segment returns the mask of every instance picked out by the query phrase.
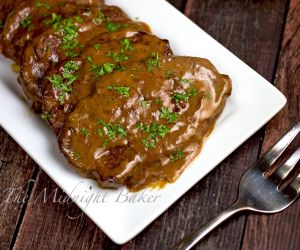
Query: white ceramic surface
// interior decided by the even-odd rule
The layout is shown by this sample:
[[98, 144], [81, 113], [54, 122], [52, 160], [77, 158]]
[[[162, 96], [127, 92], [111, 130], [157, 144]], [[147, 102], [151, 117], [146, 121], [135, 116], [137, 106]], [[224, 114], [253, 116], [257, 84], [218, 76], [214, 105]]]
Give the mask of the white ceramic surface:
[[[16, 76], [11, 70], [11, 61], [0, 57], [0, 124], [60, 187], [75, 200], [76, 204], [116, 243], [122, 244], [133, 238], [162, 213], [196, 183], [206, 175], [226, 157], [275, 115], [286, 103], [285, 97], [268, 82], [188, 19], [164, 0], [107, 0], [108, 4], [120, 6], [133, 18], [139, 17], [140, 20], [148, 23], [159, 37], [169, 39], [173, 50], [175, 54], [205, 57], [211, 60], [220, 72], [230, 75], [233, 81], [233, 93], [228, 102], [224, 112], [218, 121], [214, 131], [207, 141], [200, 155], [183, 174], [176, 183], [168, 185], [163, 190], [146, 190], [143, 197], [153, 195], [152, 199], [148, 201], [133, 199], [135, 194], [127, 194], [131, 199], [124, 195], [127, 190], [109, 191], [98, 188], [94, 181], [82, 178], [79, 174], [70, 167], [58, 149], [55, 136], [39, 117], [31, 113], [24, 96], [16, 81]], [[79, 196], [85, 197], [81, 202], [78, 198]]]

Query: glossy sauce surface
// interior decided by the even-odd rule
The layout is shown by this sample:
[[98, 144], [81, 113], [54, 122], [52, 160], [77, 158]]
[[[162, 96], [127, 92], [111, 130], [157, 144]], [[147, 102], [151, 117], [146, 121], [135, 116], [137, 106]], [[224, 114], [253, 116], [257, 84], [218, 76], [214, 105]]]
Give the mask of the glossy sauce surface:
[[89, 176], [95, 176], [102, 182], [108, 182], [127, 186], [132, 191], [137, 191], [150, 185], [153, 186], [175, 181], [190, 162], [199, 154], [204, 139], [210, 132], [227, 99], [231, 92], [231, 83], [229, 77], [218, 73], [214, 67], [208, 60], [188, 57], [161, 57], [154, 63], [149, 62], [133, 64], [122, 72], [115, 72], [109, 76], [104, 76], [91, 97], [79, 102], [74, 111], [69, 117], [60, 136], [60, 141], [62, 150], [71, 163], [83, 173]]
[[[64, 61], [60, 63], [44, 77], [43, 88], [43, 113], [48, 115], [48, 122], [58, 135], [64, 123], [65, 117], [79, 101], [94, 92], [95, 88], [95, 83], [100, 80], [103, 75], [110, 74], [115, 71], [121, 71], [125, 69], [131, 64], [136, 61], [147, 60], [154, 50], [159, 56], [172, 54], [168, 41], [159, 39], [155, 36], [140, 32], [131, 32], [129, 37], [123, 36], [125, 38], [118, 40], [113, 40], [109, 42], [102, 39], [93, 39], [96, 43], [92, 46], [86, 48], [77, 60]], [[54, 86], [51, 80], [56, 77], [60, 77], [65, 82], [68, 80], [63, 77], [66, 67], [71, 63], [75, 64], [76, 70], [70, 72], [76, 79], [72, 84], [72, 90], [66, 91], [60, 86]], [[106, 72], [104, 67], [109, 67]]]
[[[41, 80], [48, 69], [54, 64], [60, 61], [75, 57], [85, 48], [92, 39], [103, 35], [103, 39], [110, 40], [120, 38], [118, 34], [122, 36], [127, 28], [137, 30], [141, 30], [146, 32], [150, 31], [149, 27], [145, 24], [138, 22], [132, 22], [124, 12], [117, 7], [111, 6], [104, 6], [100, 11], [99, 9], [81, 10], [76, 15], [71, 18], [60, 19], [54, 18], [50, 25], [51, 27], [46, 30], [40, 35], [34, 38], [32, 42], [28, 45], [24, 51], [23, 60], [19, 82], [27, 95], [34, 104], [34, 109], [39, 112], [41, 108], [42, 95], [41, 90]], [[72, 39], [66, 42], [66, 37], [71, 37]], [[117, 29], [112, 32], [110, 27]], [[98, 20], [100, 14], [100, 19]]]

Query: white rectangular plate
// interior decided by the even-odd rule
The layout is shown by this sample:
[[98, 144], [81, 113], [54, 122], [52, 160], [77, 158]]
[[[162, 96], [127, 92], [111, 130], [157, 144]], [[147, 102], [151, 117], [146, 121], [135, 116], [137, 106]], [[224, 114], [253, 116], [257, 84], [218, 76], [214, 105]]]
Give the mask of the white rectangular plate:
[[[205, 57], [212, 61], [220, 72], [228, 74], [233, 79], [233, 94], [229, 99], [225, 110], [220, 118], [214, 131], [207, 141], [199, 157], [186, 170], [176, 183], [168, 185], [163, 190], [146, 190], [143, 195], [155, 195], [148, 201], [136, 198], [134, 203], [134, 194], [127, 194], [131, 199], [124, 195], [125, 190], [111, 191], [99, 189], [94, 181], [83, 178], [73, 170], [59, 152], [55, 136], [39, 117], [31, 113], [20, 88], [16, 82], [16, 76], [11, 70], [11, 61], [0, 57], [0, 124], [62, 189], [75, 200], [75, 202], [115, 243], [122, 244], [133, 238], [161, 214], [196, 183], [206, 175], [226, 157], [275, 115], [286, 104], [286, 99], [277, 89], [193, 23], [164, 0], [107, 0], [107, 4], [120, 6], [133, 18], [139, 17], [141, 21], [147, 22], [153, 29], [154, 34], [170, 40], [174, 54]], [[94, 199], [89, 202], [89, 195], [97, 195], [106, 195], [105, 199]], [[75, 195], [82, 195], [86, 199], [80, 202]]]

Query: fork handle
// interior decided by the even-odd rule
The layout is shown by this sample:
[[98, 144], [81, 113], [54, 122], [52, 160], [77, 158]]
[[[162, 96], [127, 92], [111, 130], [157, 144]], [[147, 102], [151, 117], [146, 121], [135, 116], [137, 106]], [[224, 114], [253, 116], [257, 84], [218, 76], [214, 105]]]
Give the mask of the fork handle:
[[214, 229], [229, 218], [240, 211], [247, 210], [247, 207], [238, 202], [231, 206], [232, 207], [226, 209], [213, 219], [188, 236], [178, 243], [172, 248], [170, 249], [175, 250], [189, 250], [203, 238], [207, 235]]

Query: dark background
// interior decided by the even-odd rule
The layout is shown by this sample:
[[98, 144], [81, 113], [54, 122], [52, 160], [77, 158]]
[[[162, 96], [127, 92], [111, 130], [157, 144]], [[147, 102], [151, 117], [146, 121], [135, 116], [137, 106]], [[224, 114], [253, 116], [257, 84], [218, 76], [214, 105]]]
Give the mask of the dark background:
[[[292, 125], [300, 118], [300, 0], [231, 0], [227, 1], [217, 0], [168, 0], [175, 6], [221, 43], [279, 88], [288, 97], [288, 103], [284, 110], [238, 149], [210, 174], [193, 188], [137, 237], [123, 246], [114, 245], [86, 216], [78, 220], [69, 220], [67, 215], [81, 213], [76, 206], [68, 206], [55, 203], [6, 203], [4, 197], [0, 198], [0, 249], [116, 249], [165, 249], [233, 203], [236, 198], [239, 179], [247, 168], [265, 151]], [[272, 216], [253, 214], [245, 214], [235, 218], [215, 231], [206, 239], [198, 245], [196, 249], [215, 250], [253, 249], [258, 250], [300, 250], [300, 201], [283, 212]], [[17, 187], [23, 185], [30, 179], [37, 180], [22, 191], [22, 196], [27, 196], [30, 201], [35, 200], [45, 186], [49, 190], [54, 190], [58, 187], [0, 127], [0, 190], [13, 186]]]

